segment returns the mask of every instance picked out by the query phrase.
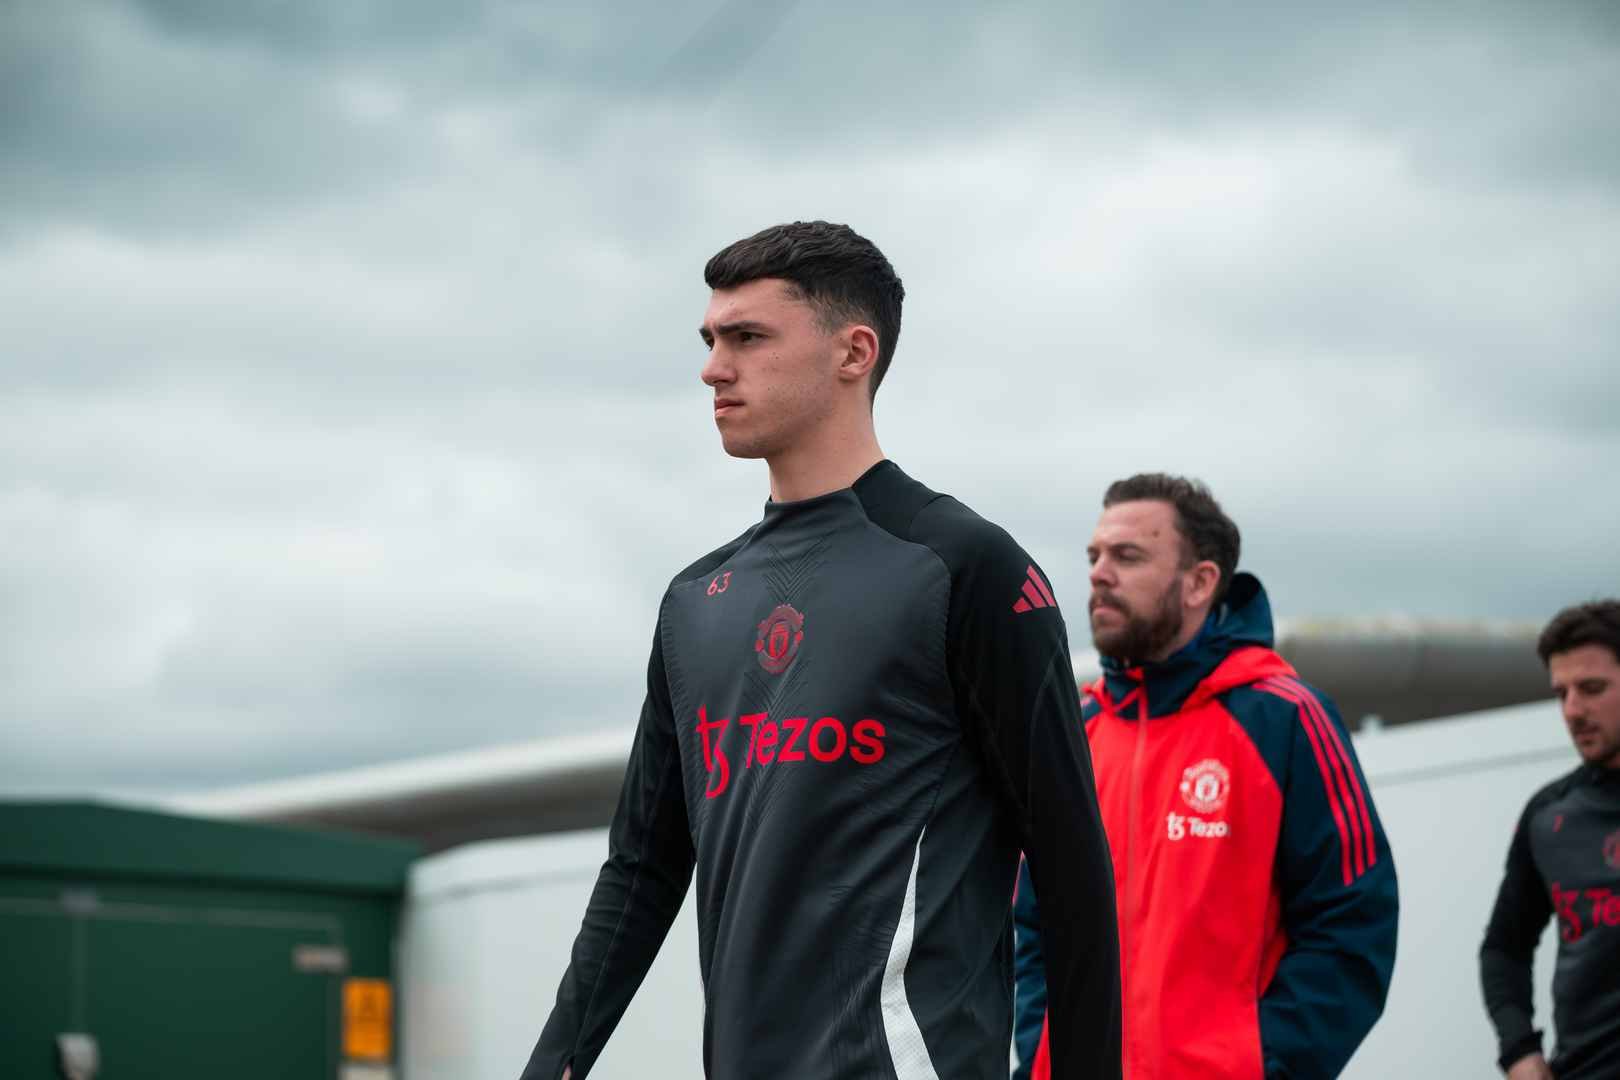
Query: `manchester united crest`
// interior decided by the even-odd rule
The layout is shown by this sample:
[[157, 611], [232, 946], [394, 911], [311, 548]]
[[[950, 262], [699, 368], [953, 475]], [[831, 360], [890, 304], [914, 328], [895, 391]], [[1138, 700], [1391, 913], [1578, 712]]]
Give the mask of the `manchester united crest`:
[[789, 605], [784, 604], [776, 607], [758, 626], [758, 633], [755, 645], [756, 655], [763, 669], [773, 674], [780, 674], [792, 663], [804, 638], [804, 616]]
[[1607, 864], [1613, 869], [1620, 870], [1620, 829], [1607, 836], [1604, 846], [1604, 857]]
[[1183, 799], [1192, 809], [1200, 813], [1212, 813], [1224, 808], [1230, 788], [1229, 772], [1223, 764], [1214, 759], [1205, 759], [1185, 769], [1179, 787]]

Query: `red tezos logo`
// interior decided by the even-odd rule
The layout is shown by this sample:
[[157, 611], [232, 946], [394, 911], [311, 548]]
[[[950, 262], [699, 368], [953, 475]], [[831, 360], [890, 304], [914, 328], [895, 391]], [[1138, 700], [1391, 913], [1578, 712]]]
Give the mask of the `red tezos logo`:
[[[829, 764], [847, 759], [859, 766], [873, 766], [885, 758], [886, 725], [876, 719], [864, 718], [848, 726], [836, 716], [823, 716], [812, 723], [809, 715], [772, 720], [767, 712], [737, 715], [737, 729], [746, 732], [746, 746], [739, 749], [733, 740], [732, 754], [740, 759], [738, 770], [779, 767], [810, 761]], [[705, 796], [710, 800], [725, 794], [733, 775], [733, 766], [722, 741], [733, 722], [731, 717], [711, 719], [705, 706], [698, 706], [696, 726], [706, 775]]]
[[1179, 787], [1182, 797], [1191, 808], [1201, 813], [1210, 813], [1220, 810], [1225, 804], [1230, 787], [1229, 771], [1216, 759], [1205, 759], [1185, 769]]
[[757, 658], [764, 669], [773, 674], [780, 674], [792, 663], [804, 638], [804, 616], [789, 605], [778, 605], [759, 625], [755, 646]]

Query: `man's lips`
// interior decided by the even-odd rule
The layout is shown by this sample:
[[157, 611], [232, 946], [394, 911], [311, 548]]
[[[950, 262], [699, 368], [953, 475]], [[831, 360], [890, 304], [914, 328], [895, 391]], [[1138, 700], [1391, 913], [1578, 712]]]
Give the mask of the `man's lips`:
[[743, 403], [739, 400], [726, 398], [717, 398], [714, 403], [714, 414], [717, 418], [737, 409], [741, 407]]

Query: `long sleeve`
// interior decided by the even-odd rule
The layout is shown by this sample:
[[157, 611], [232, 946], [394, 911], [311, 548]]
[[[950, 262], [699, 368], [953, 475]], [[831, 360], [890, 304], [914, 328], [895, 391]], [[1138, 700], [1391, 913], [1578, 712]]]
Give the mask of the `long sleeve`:
[[681, 765], [659, 639], [655, 633], [645, 699], [609, 837], [609, 857], [601, 869], [559, 988], [555, 1005], [522, 1076], [522, 1080], [556, 1080], [570, 1064], [574, 1080], [585, 1079], [646, 974], [679, 911], [691, 879], [695, 859], [684, 800]]
[[1289, 690], [1298, 709], [1298, 723], [1292, 727], [1277, 864], [1287, 948], [1259, 1005], [1262, 1049], [1267, 1080], [1329, 1080], [1338, 1076], [1383, 1010], [1394, 964], [1398, 915], [1397, 883], [1391, 852], [1348, 733], [1332, 704], [1301, 683]]
[[1104, 833], [1064, 623], [1045, 575], [1004, 532], [996, 528], [979, 534], [975, 553], [954, 572], [948, 645], [959, 711], [971, 728], [1017, 829], [1038, 903], [1050, 1026], [1050, 1049], [1054, 1080], [1121, 1077], [1121, 998], [1117, 923], [1111, 858]]
[[1499, 1041], [1499, 1064], [1505, 1069], [1523, 1056], [1542, 1050], [1541, 1032], [1533, 1027], [1532, 959], [1539, 938], [1553, 911], [1549, 895], [1533, 862], [1528, 835], [1529, 806], [1520, 818], [1510, 845], [1503, 878], [1480, 951], [1480, 973], [1486, 1007]]
[[1015, 993], [1014, 1042], [1017, 1063], [1012, 1073], [1012, 1080], [1029, 1080], [1045, 1020], [1046, 1008], [1046, 991], [1038, 905], [1026, 863], [1021, 863], [1013, 910], [1015, 941]]

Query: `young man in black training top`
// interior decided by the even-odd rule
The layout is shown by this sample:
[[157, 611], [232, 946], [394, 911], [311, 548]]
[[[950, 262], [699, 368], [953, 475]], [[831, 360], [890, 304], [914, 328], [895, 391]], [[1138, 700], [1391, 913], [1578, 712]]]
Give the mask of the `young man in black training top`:
[[725, 1080], [753, 1078], [1005, 1078], [1011, 1034], [1011, 898], [1021, 848], [1042, 896], [1057, 1078], [1120, 1077], [1119, 974], [1112, 879], [1063, 623], [1047, 577], [1005, 532], [883, 460], [870, 408], [899, 336], [903, 287], [881, 251], [846, 227], [817, 222], [771, 227], [716, 254], [704, 269], [713, 296], [699, 333], [711, 352], [700, 377], [714, 390], [714, 418], [727, 454], [767, 460], [771, 493], [761, 521], [674, 577], [660, 604], [645, 697], [604, 863], [551, 1013], [523, 1076], [527, 1080], [584, 1079], [651, 964], [696, 872], [705, 1072]]
[[[1534, 794], [1521, 817], [1509, 848], [1505, 875], [1479, 955], [1485, 1001], [1499, 1040], [1499, 1063], [1511, 1080], [1613, 1080], [1620, 1077], [1620, 599], [1567, 608], [1550, 622], [1537, 645], [1582, 765]], [[1557, 915], [1559, 939], [1553, 985], [1554, 1017], [1559, 1045], [1549, 1064], [1542, 1054], [1541, 1032], [1533, 1028], [1532, 957], [1548, 918]]]

